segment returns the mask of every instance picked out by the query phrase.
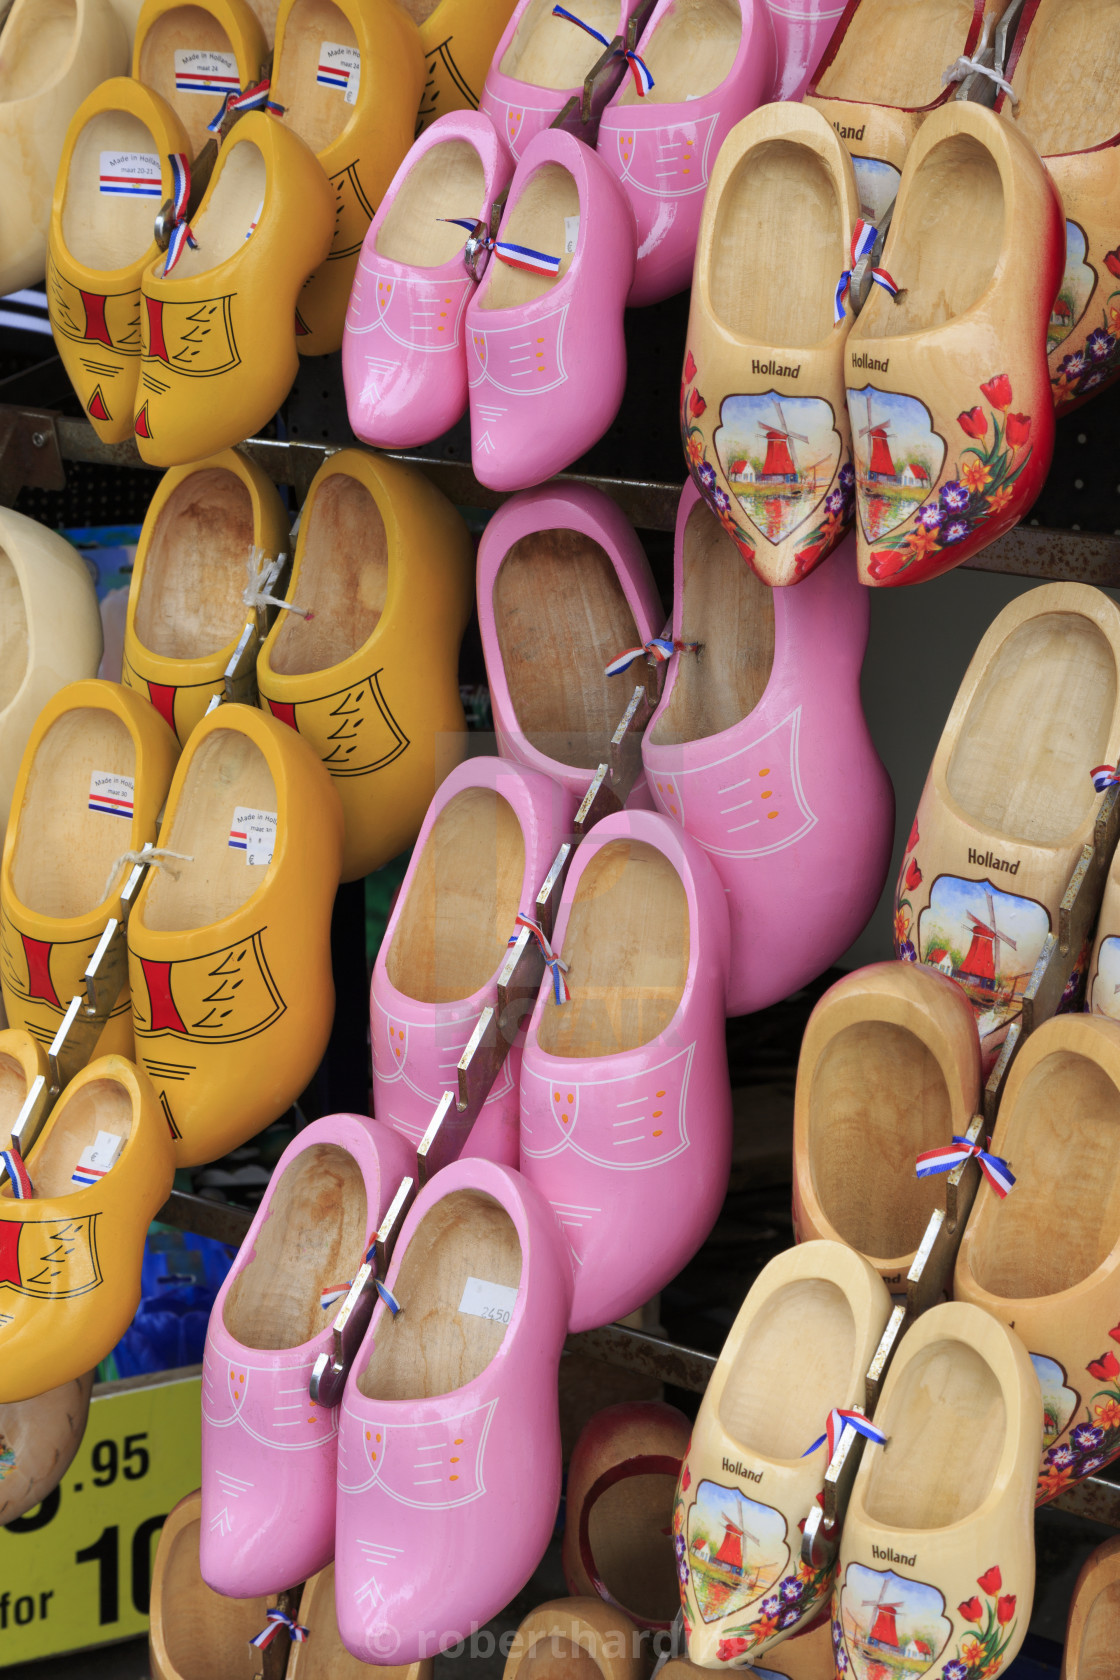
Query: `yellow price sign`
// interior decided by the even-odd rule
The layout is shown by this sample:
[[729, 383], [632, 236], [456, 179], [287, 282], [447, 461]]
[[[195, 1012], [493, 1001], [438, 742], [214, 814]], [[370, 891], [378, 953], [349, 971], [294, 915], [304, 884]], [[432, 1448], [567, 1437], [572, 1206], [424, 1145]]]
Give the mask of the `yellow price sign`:
[[83, 1442], [59, 1488], [38, 1506], [0, 1531], [0, 1667], [146, 1633], [152, 1565], [161, 1526], [176, 1502], [200, 1484], [200, 1376], [182, 1378], [160, 1375], [137, 1384], [107, 1384], [94, 1392]]

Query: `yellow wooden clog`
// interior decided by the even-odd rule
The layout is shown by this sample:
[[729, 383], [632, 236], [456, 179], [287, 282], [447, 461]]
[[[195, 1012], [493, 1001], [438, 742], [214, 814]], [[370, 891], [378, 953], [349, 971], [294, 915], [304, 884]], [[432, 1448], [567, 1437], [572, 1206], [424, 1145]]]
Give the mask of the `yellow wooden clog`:
[[272, 97], [284, 110], [283, 121], [314, 150], [334, 191], [335, 224], [329, 261], [309, 279], [298, 301], [297, 348], [305, 355], [324, 354], [340, 349], [345, 316], [362, 242], [383, 195], [413, 141], [417, 108], [424, 83], [424, 59], [416, 24], [393, 0], [283, 0], [277, 19]]
[[134, 424], [141, 456], [151, 465], [166, 467], [196, 461], [251, 436], [275, 414], [298, 370], [294, 323], [297, 299], [304, 282], [329, 253], [333, 226], [332, 192], [320, 164], [305, 143], [269, 114], [249, 111], [224, 140], [213, 175], [192, 226], [197, 248], [186, 247], [169, 276], [163, 256], [143, 272], [142, 361]]
[[190, 1167], [224, 1155], [282, 1114], [310, 1081], [326, 1046], [333, 1017], [334, 994], [330, 958], [330, 917], [339, 876], [343, 828], [340, 804], [314, 751], [292, 731], [257, 709], [231, 703], [214, 709], [194, 730], [172, 783], [158, 844], [190, 858], [171, 869], [150, 871], [130, 915], [128, 935], [133, 1018], [139, 1060], [151, 1076], [175, 1140], [176, 1164]]
[[159, 254], [153, 238], [153, 220], [173, 190], [169, 154], [188, 151], [187, 134], [171, 107], [157, 94], [130, 77], [116, 77], [96, 88], [77, 109], [67, 134], [54, 191], [48, 243], [47, 294], [51, 325], [60, 357], [86, 413], [102, 441], [114, 443], [130, 440], [140, 364], [141, 273]]
[[418, 134], [438, 117], [457, 110], [477, 109], [487, 73], [500, 39], [513, 12], [516, 0], [400, 0], [404, 10], [418, 23], [427, 72], [417, 122]]
[[286, 612], [281, 612], [259, 656], [257, 674], [262, 703], [310, 742], [323, 760], [340, 794], [347, 824], [342, 879], [355, 879], [384, 864], [414, 840], [436, 788], [461, 755], [465, 726], [458, 686], [458, 651], [472, 606], [473, 570], [470, 539], [463, 521], [443, 495], [413, 468], [355, 448], [336, 452], [316, 474], [303, 509]]
[[267, 74], [268, 49], [261, 23], [245, 0], [144, 0], [136, 25], [132, 56], [132, 76], [161, 95], [174, 109], [189, 136], [189, 157], [195, 158], [210, 137], [208, 125], [222, 107], [225, 96], [247, 90]]
[[108, 1354], [129, 1325], [139, 1303], [144, 1242], [150, 1222], [169, 1196], [175, 1171], [171, 1139], [149, 1078], [123, 1056], [107, 1055], [87, 1065], [68, 1084], [25, 1161], [33, 1195], [17, 1200], [10, 1179], [0, 1181], [0, 1402], [25, 1400], [87, 1373]]
[[263, 470], [239, 451], [227, 450], [205, 460], [172, 469], [163, 477], [145, 517], [132, 573], [125, 626], [122, 682], [150, 700], [183, 744], [223, 686], [223, 674], [254, 611], [244, 600], [253, 548], [271, 560], [287, 551], [290, 535], [288, 515], [275, 487]]
[[[149, 703], [119, 685], [93, 679], [68, 685], [47, 702], [31, 732], [16, 784], [0, 870], [0, 982], [9, 1023], [49, 1046], [73, 997], [83, 990], [83, 973], [110, 918], [120, 914], [120, 893], [132, 866], [121, 858], [155, 840], [157, 823], [179, 751], [174, 736]], [[98, 1042], [95, 1053], [132, 1053], [128, 985], [124, 985]]]
[[12, 1130], [28, 1092], [38, 1077], [47, 1075], [48, 1063], [44, 1049], [29, 1033], [17, 1028], [0, 1029], [0, 1149], [9, 1149]]

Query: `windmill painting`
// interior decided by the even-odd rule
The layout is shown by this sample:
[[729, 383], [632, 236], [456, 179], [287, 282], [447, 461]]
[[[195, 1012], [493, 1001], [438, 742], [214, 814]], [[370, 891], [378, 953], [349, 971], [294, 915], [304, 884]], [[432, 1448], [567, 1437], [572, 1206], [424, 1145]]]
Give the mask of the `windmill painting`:
[[945, 875], [934, 881], [928, 905], [918, 917], [918, 960], [947, 972], [961, 986], [976, 1010], [986, 1067], [1009, 1025], [1021, 1012], [1022, 998], [1051, 926], [1048, 913], [1040, 903], [1004, 892], [988, 880], [976, 881]]
[[882, 391], [870, 385], [847, 393], [853, 436], [857, 498], [862, 522], [869, 541], [876, 541], [908, 521], [930, 495], [940, 476], [947, 450], [944, 441], [934, 430], [929, 409], [915, 398]]
[[1047, 351], [1049, 355], [1061, 345], [1085, 315], [1097, 283], [1097, 275], [1087, 261], [1087, 242], [1084, 230], [1076, 222], [1066, 221], [1066, 263], [1061, 286], [1053, 307], [1047, 331]]
[[758, 394], [730, 396], [722, 404], [720, 425], [715, 434], [715, 449], [729, 486], [759, 534], [775, 546], [811, 517], [831, 487], [840, 465], [842, 444], [831, 405], [820, 399], [782, 396], [773, 391]]
[[791, 1560], [784, 1516], [770, 1507], [755, 1502], [736, 1489], [703, 1480], [687, 1518], [687, 1560], [697, 1605], [704, 1620], [710, 1622], [738, 1612], [767, 1593], [780, 1578]]
[[880, 159], [853, 157], [853, 165], [860, 202], [860, 214], [863, 219], [878, 227], [896, 197], [901, 178], [900, 170]]
[[1060, 1363], [1046, 1356], [1031, 1353], [1031, 1361], [1040, 1385], [1043, 1404], [1043, 1447], [1047, 1448], [1054, 1444], [1066, 1430], [1079, 1404], [1079, 1393], [1067, 1385], [1066, 1372]]
[[839, 1599], [840, 1629], [855, 1680], [919, 1680], [930, 1670], [947, 1643], [951, 1630], [942, 1594], [931, 1586], [898, 1576], [892, 1571], [876, 1571], [852, 1562], [848, 1567]]

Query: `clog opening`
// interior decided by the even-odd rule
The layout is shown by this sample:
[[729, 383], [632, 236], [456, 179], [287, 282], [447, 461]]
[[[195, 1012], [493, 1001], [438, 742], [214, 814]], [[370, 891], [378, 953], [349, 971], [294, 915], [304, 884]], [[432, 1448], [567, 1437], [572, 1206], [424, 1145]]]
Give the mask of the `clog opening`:
[[945, 91], [941, 79], [944, 69], [964, 53], [974, 14], [974, 0], [923, 0], [920, 32], [915, 30], [913, 0], [863, 0], [831, 62], [814, 89], [820, 96], [905, 108], [923, 108], [933, 103]]
[[[771, 677], [775, 639], [773, 592], [755, 574], [705, 502], [698, 501], [691, 512], [685, 527], [682, 562], [682, 641], [700, 643], [697, 653], [680, 656], [670, 698], [654, 725], [651, 740], [654, 746], [676, 745], [716, 736], [740, 724], [758, 705]], [[759, 813], [746, 808], [751, 789], [735, 788], [728, 795], [729, 803], [742, 806], [744, 823]]]
[[18, 692], [26, 676], [28, 653], [28, 628], [25, 602], [17, 574], [9, 557], [0, 547], [0, 711], [7, 707]]
[[[234, 44], [211, 9], [199, 5], [174, 6], [154, 20], [140, 44], [137, 78], [170, 104], [185, 127], [191, 144], [191, 157], [196, 156], [209, 138], [207, 125], [221, 106], [222, 94], [211, 85], [204, 93], [187, 84], [181, 89], [176, 85], [184, 66], [176, 66], [176, 53], [191, 54], [186, 68], [197, 61], [193, 55], [217, 53], [235, 57]], [[235, 63], [233, 75], [241, 73]]]
[[968, 1257], [973, 1277], [980, 1288], [999, 1297], [1026, 1301], [1068, 1290], [1083, 1282], [1113, 1254], [1120, 1239], [1120, 1091], [1102, 1067], [1088, 1057], [1064, 1049], [1045, 1057], [1027, 1076], [1006, 1119], [1000, 1150], [1011, 1161], [1017, 1184], [1005, 1201], [988, 1194], [970, 1224]]
[[676, 1483], [675, 1478], [664, 1474], [631, 1475], [606, 1490], [593, 1504], [588, 1517], [588, 1537], [596, 1572], [613, 1598], [628, 1614], [644, 1620], [671, 1621], [678, 1604], [678, 1578], [670, 1528]]
[[43, 92], [61, 77], [76, 41], [78, 25], [78, 0], [27, 0], [14, 14], [4, 28], [4, 49], [0, 59], [0, 102], [7, 103], [32, 97]]
[[[954, 745], [946, 776], [949, 793], [981, 830], [1002, 838], [1042, 845], [1059, 843], [1076, 834], [1090, 818], [1098, 798], [1086, 769], [1116, 754], [1107, 750], [1117, 703], [1117, 663], [1109, 640], [1092, 620], [1071, 611], [1031, 618], [1006, 637], [982, 675]], [[1011, 882], [1000, 882], [1008, 892], [1016, 890]]]
[[453, 139], [434, 145], [421, 154], [404, 179], [377, 234], [374, 247], [379, 256], [408, 267], [435, 268], [452, 260], [463, 250], [467, 231], [440, 218], [455, 216], [478, 220], [482, 214], [486, 193], [486, 180], [482, 161], [474, 146], [465, 140]]
[[[581, 86], [587, 74], [602, 55], [604, 49], [599, 41], [570, 21], [553, 15], [554, 0], [531, 0], [498, 67], [501, 74], [538, 87], [565, 90]], [[620, 7], [612, 0], [575, 0], [568, 10], [611, 41], [620, 31]]]
[[237, 1599], [216, 1593], [203, 1580], [200, 1573], [200, 1520], [185, 1523], [172, 1537], [164, 1565], [158, 1614], [159, 1624], [170, 1667], [177, 1680], [243, 1680], [253, 1680], [262, 1670], [261, 1654], [250, 1646], [248, 1641], [265, 1628], [269, 1599]]
[[603, 1671], [588, 1649], [564, 1636], [555, 1633], [537, 1638], [516, 1666], [515, 1680], [603, 1680]]
[[343, 663], [364, 646], [376, 628], [385, 606], [388, 581], [388, 541], [383, 519], [373, 495], [359, 479], [339, 471], [322, 479], [303, 515], [303, 548], [294, 590], [288, 597], [299, 611], [282, 612], [280, 628], [269, 655], [272, 672], [295, 677], [329, 669]]
[[[961, 316], [977, 302], [993, 279], [1003, 248], [1005, 211], [1004, 190], [998, 165], [987, 148], [971, 135], [962, 133], [942, 140], [924, 157], [910, 182], [903, 217], [892, 225], [899, 231], [890, 244], [887, 266], [901, 290], [895, 299], [876, 286], [851, 336], [851, 344], [924, 332]], [[976, 385], [1003, 371], [998, 367], [977, 367]]]
[[47, 730], [31, 763], [22, 810], [11, 812], [17, 828], [11, 866], [12, 887], [19, 902], [36, 915], [65, 919], [86, 915], [106, 900], [108, 875], [116, 859], [132, 846], [132, 823], [107, 809], [90, 809], [94, 780], [108, 774], [133, 780], [137, 771], [134, 741], [125, 722], [112, 711], [99, 707], [79, 707], [63, 713]]
[[[511, 1217], [497, 1201], [482, 1192], [465, 1189], [448, 1194], [432, 1206], [413, 1233], [392, 1289], [404, 1309], [395, 1319], [384, 1313], [372, 1354], [358, 1378], [358, 1390], [368, 1399], [398, 1400], [430, 1398], [453, 1392], [479, 1377], [504, 1343], [510, 1327], [499, 1318], [487, 1319], [461, 1307], [469, 1278], [516, 1290], [521, 1280], [522, 1258], [520, 1242]], [[464, 1446], [464, 1453], [451, 1456], [446, 1468], [447, 1498], [455, 1498], [455, 1483], [471, 1484], [474, 1442], [454, 1440], [453, 1447]]]
[[[145, 123], [125, 110], [109, 110], [97, 114], [83, 127], [75, 143], [66, 182], [62, 216], [62, 234], [65, 247], [76, 262], [96, 271], [112, 271], [141, 262], [153, 244], [153, 221], [163, 197], [159, 168], [155, 176], [156, 197], [123, 192], [118, 178], [128, 165], [121, 160], [128, 154], [141, 154], [161, 166], [160, 146]], [[73, 326], [75, 337], [82, 338], [87, 328], [81, 304], [76, 319], [71, 313], [72, 288], [59, 279], [52, 303], [58, 307], [61, 326]], [[123, 336], [131, 326], [138, 344], [137, 301], [133, 298], [106, 301], [123, 306], [122, 318], [130, 311], [133, 319], [112, 323]]]
[[[120, 1139], [122, 1150], [131, 1133], [133, 1120], [133, 1100], [129, 1090], [116, 1079], [101, 1078], [90, 1080], [65, 1094], [48, 1122], [44, 1135], [31, 1152], [27, 1164], [36, 1197], [66, 1197], [78, 1191], [71, 1179], [83, 1152], [98, 1141], [99, 1133], [103, 1132]], [[0, 1194], [11, 1197], [11, 1186], [6, 1181]], [[103, 1182], [111, 1182], [112, 1168]]]
[[509, 802], [491, 789], [476, 787], [455, 794], [436, 818], [408, 890], [387, 958], [387, 978], [400, 993], [425, 1003], [440, 1003], [471, 996], [487, 983], [506, 958], [524, 881], [525, 847], [521, 823]]
[[871, 1020], [848, 1026], [828, 1041], [813, 1070], [808, 1105], [808, 1146], [813, 1186], [823, 1211], [842, 1240], [875, 1262], [910, 1256], [918, 1247], [933, 1211], [944, 1204], [944, 1182], [940, 1179], [917, 1180], [913, 1166], [919, 1153], [948, 1143], [954, 1130], [951, 1102], [943, 1073], [935, 1056], [912, 1031], [885, 1021]]
[[1103, 1588], [1093, 1600], [1087, 1615], [1081, 1640], [1079, 1652], [1075, 1653], [1076, 1661], [1072, 1671], [1079, 1680], [1115, 1680], [1117, 1668], [1117, 1653], [1120, 1648], [1120, 1583], [1112, 1582]]
[[[216, 169], [216, 180], [208, 191], [208, 200], [193, 224], [196, 246], [185, 245], [173, 278], [187, 280], [205, 275], [227, 260], [242, 252], [255, 229], [263, 209], [267, 187], [267, 168], [263, 154], [252, 140], [236, 141], [236, 131], [225, 144]], [[163, 261], [155, 266], [162, 277]]]
[[500, 565], [493, 590], [494, 619], [501, 658], [517, 728], [541, 754], [564, 765], [594, 771], [641, 675], [639, 666], [609, 678], [605, 667], [621, 653], [643, 641], [618, 574], [606, 550], [584, 533], [563, 528], [535, 531], [514, 543]]
[[731, 72], [742, 38], [742, 10], [733, 0], [676, 0], [660, 21], [651, 37], [641, 45], [641, 55], [655, 81], [652, 90], [640, 97], [632, 76], [628, 75], [618, 105], [623, 106], [680, 103], [705, 96], [716, 89]]
[[[266, 759], [259, 747], [239, 730], [222, 728], [207, 736], [194, 753], [181, 791], [169, 837], [161, 831], [160, 843], [191, 861], [169, 860], [169, 867], [152, 870], [144, 887], [143, 924], [153, 931], [185, 931], [209, 926], [236, 912], [262, 884], [271, 864], [251, 861], [249, 851], [230, 842], [237, 829], [236, 811], [278, 813], [277, 790]], [[201, 1015], [207, 1013], [202, 995], [196, 1001]], [[278, 826], [277, 845], [283, 845], [283, 828]]]
[[835, 283], [846, 260], [847, 228], [834, 173], [816, 151], [794, 140], [774, 139], [752, 146], [736, 164], [718, 199], [708, 269], [712, 308], [720, 323], [731, 333], [761, 346], [806, 349], [833, 336]]
[[[668, 1027], [679, 1009], [688, 973], [690, 946], [690, 917], [684, 884], [666, 854], [644, 841], [613, 839], [596, 851], [579, 878], [562, 945], [571, 1000], [558, 1006], [550, 992], [539, 1026], [539, 1044], [546, 1053], [566, 1058], [595, 1058], [620, 1053], [651, 1042]], [[641, 1133], [657, 1139], [676, 1122], [671, 1112], [641, 1111]]]
[[237, 474], [226, 468], [206, 468], [190, 473], [176, 485], [161, 508], [150, 535], [135, 611], [135, 631], [142, 645], [157, 656], [178, 659], [199, 659], [226, 649], [240, 634], [249, 612], [242, 597], [248, 581], [247, 563], [254, 538], [253, 504], [248, 487]]
[[297, 1154], [286, 1167], [272, 1193], [268, 1217], [256, 1238], [251, 1259], [234, 1279], [225, 1300], [222, 1317], [226, 1330], [243, 1346], [258, 1350], [279, 1350], [302, 1345], [329, 1327], [333, 1314], [321, 1306], [321, 1293], [349, 1283], [365, 1252], [368, 1212], [364, 1178], [357, 1162], [347, 1150], [335, 1144], [315, 1143]]
[[0, 1052], [0, 1147], [7, 1147], [12, 1127], [17, 1119], [27, 1092], [27, 1083], [21, 1063], [13, 1056]]
[[869, 1520], [910, 1533], [945, 1528], [969, 1518], [983, 1503], [991, 1490], [1006, 1442], [1007, 1426], [1006, 1406], [999, 1379], [979, 1352], [960, 1341], [945, 1339], [928, 1345], [907, 1362], [887, 1407], [879, 1407], [875, 1418], [888, 1437], [887, 1446], [870, 1450], [871, 1467], [863, 1498], [864, 1512]]
[[[332, 48], [345, 47], [357, 52], [359, 45], [357, 34], [343, 9], [332, 0], [302, 0], [289, 12], [281, 50], [273, 71], [271, 97], [285, 108], [285, 122], [315, 153], [322, 153], [335, 142], [355, 114], [356, 103], [349, 102], [351, 71], [346, 88], [321, 78], [320, 65], [327, 65], [327, 71], [349, 68], [349, 58], [332, 51], [327, 57], [326, 42]], [[375, 72], [375, 65], [365, 63], [359, 69], [371, 77]]]
[[527, 271], [494, 257], [487, 270], [486, 282], [477, 295], [477, 306], [482, 311], [522, 307], [543, 296], [567, 274], [579, 244], [580, 202], [576, 181], [564, 166], [548, 162], [535, 169], [504, 216], [499, 231], [500, 240], [559, 261], [559, 268], [554, 274]]
[[1120, 9], [1115, 0], [1043, 0], [1030, 29], [1012, 81], [1020, 103], [1006, 112], [1043, 157], [1093, 148], [1113, 140], [1120, 130], [1115, 97], [1116, 78], [1120, 68]]
[[[855, 1321], [850, 1302], [839, 1286], [823, 1278], [806, 1278], [786, 1283], [766, 1297], [752, 1318], [737, 1351], [719, 1402], [720, 1427], [745, 1451], [779, 1461], [797, 1461], [820, 1434], [831, 1407], [845, 1402], [852, 1391], [857, 1350]], [[810, 1359], [796, 1351], [812, 1349]]]

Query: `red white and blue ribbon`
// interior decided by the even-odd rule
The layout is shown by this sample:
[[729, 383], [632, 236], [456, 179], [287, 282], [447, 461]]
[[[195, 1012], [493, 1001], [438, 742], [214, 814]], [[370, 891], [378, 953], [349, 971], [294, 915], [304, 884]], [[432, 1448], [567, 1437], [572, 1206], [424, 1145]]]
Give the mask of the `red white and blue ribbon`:
[[893, 297], [897, 296], [900, 288], [888, 271], [882, 268], [873, 268], [871, 272], [872, 281], [884, 289]]
[[172, 198], [174, 223], [163, 271], [164, 278], [174, 269], [186, 246], [196, 249], [197, 243], [186, 219], [191, 191], [191, 177], [189, 160], [184, 153], [169, 154], [173, 187]]
[[[653, 77], [647, 66], [637, 53], [629, 49], [622, 49], [615, 54], [627, 60], [634, 82], [636, 91], [639, 97], [644, 97], [655, 85]], [[574, 14], [557, 4], [553, 6], [552, 14], [573, 23], [600, 42], [604, 49], [610, 49], [612, 42], [598, 30]]]
[[515, 920], [518, 931], [509, 940], [509, 946], [515, 944], [521, 930], [526, 929], [531, 933], [544, 959], [546, 966], [551, 968], [555, 1002], [560, 1005], [570, 1000], [570, 990], [564, 977], [568, 971], [568, 966], [554, 951], [540, 924], [519, 912]]
[[827, 1441], [829, 1463], [833, 1459], [836, 1449], [846, 1429], [850, 1428], [864, 1437], [874, 1445], [884, 1446], [887, 1439], [883, 1431], [861, 1412], [856, 1410], [833, 1408], [830, 1412], [824, 1433], [801, 1456], [808, 1457]]
[[[473, 235], [480, 225], [480, 218], [456, 217], [441, 217], [436, 219], [444, 223], [457, 225], [467, 230], [468, 234]], [[485, 240], [488, 245], [493, 242]]]
[[276, 1607], [267, 1612], [267, 1626], [247, 1642], [253, 1648], [265, 1650], [280, 1631], [286, 1631], [293, 1642], [298, 1644], [307, 1641], [310, 1631], [284, 1612]]
[[13, 1141], [9, 1149], [0, 1151], [0, 1166], [7, 1172], [15, 1199], [31, 1199], [34, 1195], [32, 1183], [20, 1151]]
[[493, 248], [496, 255], [509, 266], [528, 272], [555, 277], [559, 272], [561, 257], [537, 251], [531, 248], [500, 239], [494, 241]]
[[835, 320], [838, 325], [845, 317], [844, 304], [849, 294], [853, 273], [858, 264], [873, 248], [879, 233], [875, 226], [861, 219], [855, 225], [852, 236], [850, 252], [850, 266], [842, 272], [836, 291], [835, 300]]
[[252, 110], [266, 110], [273, 115], [282, 115], [286, 108], [270, 99], [270, 80], [266, 78], [243, 91], [232, 91], [226, 94], [216, 115], [207, 125], [208, 132], [217, 133], [228, 115], [245, 113]]
[[1094, 788], [1096, 793], [1100, 794], [1105, 792], [1113, 786], [1120, 784], [1120, 770], [1110, 765], [1103, 765], [1094, 768], [1090, 773]]
[[374, 1286], [381, 1300], [387, 1307], [394, 1318], [403, 1310], [402, 1305], [391, 1291], [378, 1279], [374, 1277]]
[[344, 1283], [336, 1286], [329, 1286], [320, 1291], [320, 1304], [323, 1311], [328, 1309], [346, 1296], [352, 1286], [352, 1280], [348, 1280]]
[[967, 1159], [976, 1158], [985, 1178], [1000, 1199], [1005, 1199], [1017, 1181], [1005, 1160], [986, 1151], [978, 1144], [970, 1143], [964, 1138], [955, 1135], [951, 1146], [924, 1152], [917, 1157], [916, 1176], [920, 1179], [950, 1172]]
[[699, 643], [682, 642], [663, 637], [656, 637], [645, 644], [625, 650], [607, 665], [605, 675], [614, 676], [628, 670], [636, 661], [646, 656], [656, 664], [666, 663], [675, 653], [697, 651]]

